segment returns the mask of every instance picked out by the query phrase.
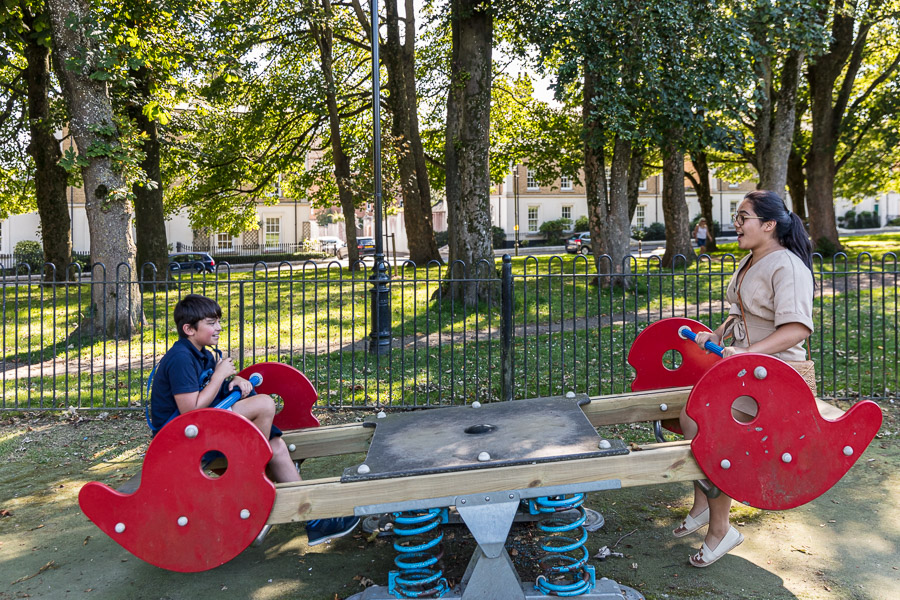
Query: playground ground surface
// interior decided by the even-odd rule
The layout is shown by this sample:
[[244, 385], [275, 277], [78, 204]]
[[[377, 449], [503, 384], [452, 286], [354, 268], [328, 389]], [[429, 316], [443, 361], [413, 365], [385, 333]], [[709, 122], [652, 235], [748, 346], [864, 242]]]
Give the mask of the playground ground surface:
[[[0, 600], [23, 598], [74, 599], [195, 600], [202, 598], [269, 600], [342, 600], [373, 582], [385, 586], [393, 557], [389, 538], [370, 538], [360, 531], [332, 543], [309, 548], [302, 525], [277, 525], [261, 547], [250, 547], [229, 563], [205, 573], [185, 574], [163, 571], [130, 555], [87, 520], [77, 506], [77, 492], [86, 481], [97, 480], [116, 485], [137, 471], [149, 438], [142, 414], [66, 414], [1, 416], [0, 421]], [[708, 570], [691, 568], [686, 559], [703, 541], [700, 533], [677, 539], [669, 534], [689, 509], [690, 484], [634, 488], [590, 495], [588, 505], [604, 514], [607, 525], [591, 535], [587, 546], [592, 555], [607, 545], [625, 556], [592, 562], [600, 575], [640, 590], [648, 600], [677, 600], [699, 598], [781, 600], [896, 600], [900, 592], [900, 402], [881, 401], [885, 416], [883, 430], [860, 460], [834, 488], [808, 505], [786, 512], [761, 511], [741, 506], [733, 509], [732, 517], [747, 541]], [[445, 559], [447, 578], [457, 582], [475, 545], [462, 526], [446, 527]], [[534, 577], [535, 534], [532, 525], [515, 525], [507, 547], [524, 580]], [[337, 475], [344, 464], [359, 463], [361, 455], [307, 461], [303, 466], [304, 478]], [[648, 434], [642, 427], [617, 426], [603, 435], [619, 435], [627, 440]], [[324, 413], [322, 419], [325, 424], [361, 418], [360, 413]]]

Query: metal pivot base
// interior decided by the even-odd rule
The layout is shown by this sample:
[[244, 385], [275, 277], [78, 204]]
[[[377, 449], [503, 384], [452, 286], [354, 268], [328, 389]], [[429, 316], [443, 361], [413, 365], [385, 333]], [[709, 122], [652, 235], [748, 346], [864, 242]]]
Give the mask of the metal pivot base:
[[[467, 526], [478, 544], [459, 585], [442, 598], [460, 600], [554, 600], [557, 596], [548, 596], [535, 589], [533, 583], [522, 583], [504, 546], [523, 495], [523, 491], [511, 491], [459, 496], [448, 500], [455, 506], [460, 517]], [[643, 596], [633, 589], [603, 578], [598, 580], [592, 591], [579, 597], [588, 600], [644, 600]], [[385, 586], [374, 586], [347, 600], [397, 600], [395, 596]], [[620, 486], [617, 482], [595, 482], [591, 487], [598, 489], [614, 489]], [[357, 514], [375, 512], [388, 507], [358, 507]], [[548, 489], [542, 491], [553, 495], [572, 491], [567, 489]]]

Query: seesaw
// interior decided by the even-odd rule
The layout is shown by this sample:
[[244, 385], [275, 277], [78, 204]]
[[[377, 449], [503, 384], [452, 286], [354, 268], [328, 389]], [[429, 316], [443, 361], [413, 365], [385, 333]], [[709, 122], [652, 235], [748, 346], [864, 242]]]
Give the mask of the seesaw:
[[[633, 344], [628, 360], [637, 371], [632, 393], [594, 397], [554, 397], [390, 415], [361, 424], [291, 430], [284, 435], [294, 459], [367, 451], [366, 461], [338, 477], [274, 485], [263, 474], [271, 453], [265, 440], [248, 421], [230, 412], [207, 408], [182, 415], [166, 426], [149, 445], [138, 490], [127, 495], [95, 482], [84, 485], [79, 498], [83, 511], [108, 535], [141, 559], [166, 569], [189, 572], [213, 568], [233, 558], [250, 544], [263, 525], [341, 516], [397, 513], [398, 543], [398, 570], [391, 575], [388, 588], [370, 587], [360, 598], [446, 597], [477, 598], [540, 598], [558, 595], [581, 595], [585, 598], [640, 598], [638, 592], [594, 575], [582, 546], [586, 537], [577, 521], [559, 522], [556, 512], [578, 507], [584, 492], [707, 478], [729, 495], [754, 507], [777, 510], [795, 507], [827, 491], [856, 462], [881, 425], [881, 411], [873, 402], [860, 402], [845, 414], [836, 409], [824, 419], [802, 377], [784, 362], [764, 355], [742, 354], [724, 360], [707, 354], [678, 333], [685, 326], [696, 333], [706, 328], [688, 319], [665, 319], [646, 328]], [[532, 511], [547, 513], [545, 577], [535, 584], [521, 584], [503, 545], [517, 509], [526, 502]], [[636, 452], [616, 441], [599, 439], [596, 426], [676, 418], [684, 406], [701, 428], [692, 445], [684, 441], [641, 445]], [[446, 507], [454, 506], [479, 543], [463, 581], [450, 591], [438, 568], [439, 528]], [[306, 378], [282, 369], [281, 375], [265, 374], [266, 392], [281, 394], [293, 414], [308, 413], [316, 394]], [[739, 423], [731, 417], [731, 402], [743, 394], [755, 398], [760, 412], [751, 423]], [[203, 455], [216, 449], [227, 457], [227, 470], [217, 478], [200, 470]], [[682, 354], [680, 368], [666, 369], [662, 356], [671, 349]]]

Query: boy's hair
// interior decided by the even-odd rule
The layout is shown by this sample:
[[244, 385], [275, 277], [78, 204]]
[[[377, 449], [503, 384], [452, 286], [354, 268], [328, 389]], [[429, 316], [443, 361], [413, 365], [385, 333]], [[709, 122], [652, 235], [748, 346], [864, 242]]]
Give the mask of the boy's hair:
[[198, 294], [189, 294], [179, 301], [174, 309], [173, 316], [180, 339], [187, 337], [183, 325], [188, 324], [195, 329], [198, 322], [207, 318], [213, 318], [220, 319], [222, 314], [221, 307], [214, 300]]

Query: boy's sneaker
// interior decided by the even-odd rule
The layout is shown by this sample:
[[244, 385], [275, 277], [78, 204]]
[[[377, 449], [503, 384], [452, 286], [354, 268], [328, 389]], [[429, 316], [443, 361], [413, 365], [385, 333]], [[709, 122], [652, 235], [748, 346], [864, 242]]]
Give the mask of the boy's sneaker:
[[351, 516], [347, 517], [315, 520], [307, 522], [306, 528], [308, 539], [308, 545], [312, 546], [327, 542], [345, 535], [351, 532], [360, 522], [360, 517]]

